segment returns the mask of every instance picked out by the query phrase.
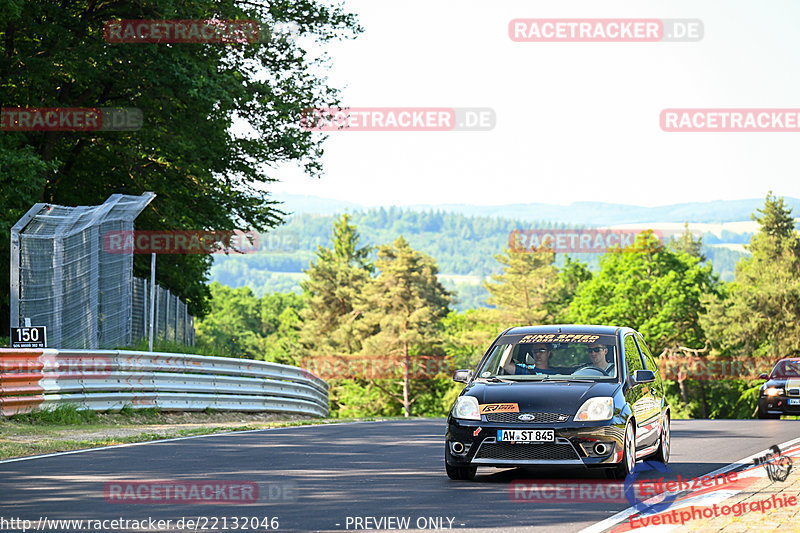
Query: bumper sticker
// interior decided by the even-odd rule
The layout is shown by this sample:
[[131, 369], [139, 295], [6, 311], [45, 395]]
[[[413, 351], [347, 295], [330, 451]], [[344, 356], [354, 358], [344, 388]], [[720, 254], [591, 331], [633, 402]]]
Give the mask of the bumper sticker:
[[492, 413], [515, 412], [519, 412], [518, 404], [514, 403], [498, 403], [494, 404], [486, 404], [480, 405], [480, 414]]

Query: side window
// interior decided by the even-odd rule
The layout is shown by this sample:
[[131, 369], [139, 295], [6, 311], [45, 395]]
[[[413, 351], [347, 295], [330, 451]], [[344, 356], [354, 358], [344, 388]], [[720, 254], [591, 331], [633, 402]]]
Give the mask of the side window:
[[652, 370], [655, 374], [656, 378], [656, 383], [660, 386], [662, 386], [662, 382], [661, 377], [659, 373], [659, 369], [656, 361], [649, 349], [643, 338], [639, 335], [636, 340], [642, 353], [645, 357], [646, 366], [648, 370]]
[[630, 334], [625, 336], [624, 343], [625, 358], [628, 367], [628, 371], [631, 375], [635, 370], [642, 370], [643, 368], [639, 351], [636, 345], [633, 335]]
[[658, 372], [658, 368], [657, 364], [648, 347], [641, 336], [638, 336], [636, 340], [642, 353], [645, 357], [646, 365], [648, 370], [651, 370], [657, 373]]

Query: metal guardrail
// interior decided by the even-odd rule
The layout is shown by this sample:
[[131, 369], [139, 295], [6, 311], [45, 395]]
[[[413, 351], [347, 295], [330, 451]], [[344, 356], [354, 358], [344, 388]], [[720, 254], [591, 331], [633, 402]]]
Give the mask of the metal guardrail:
[[292, 366], [253, 360], [167, 353], [97, 350], [93, 351], [44, 349], [0, 349], [0, 413], [5, 416], [52, 408], [60, 404], [71, 403], [81, 408], [100, 411], [118, 410], [124, 407], [187, 411], [216, 410], [279, 412], [320, 416], [328, 416], [328, 384], [306, 370]]

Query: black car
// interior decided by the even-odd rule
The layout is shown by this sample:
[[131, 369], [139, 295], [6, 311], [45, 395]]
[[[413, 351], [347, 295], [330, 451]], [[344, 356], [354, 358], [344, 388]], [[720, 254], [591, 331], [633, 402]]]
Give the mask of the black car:
[[791, 415], [800, 416], [800, 358], [784, 358], [776, 363], [769, 375], [761, 374], [759, 378], [768, 380], [760, 388], [758, 403], [758, 418], [763, 419], [773, 418], [777, 419], [784, 415]]
[[664, 387], [654, 358], [640, 334], [631, 328], [606, 326], [552, 325], [509, 328], [490, 345], [475, 371], [458, 370], [453, 379], [467, 384], [454, 405], [448, 418], [445, 451], [446, 472], [451, 479], [473, 479], [478, 466], [502, 467], [571, 466], [606, 469], [611, 478], [623, 478], [632, 470], [637, 460], [645, 458], [668, 462], [670, 446], [670, 408], [664, 396]]

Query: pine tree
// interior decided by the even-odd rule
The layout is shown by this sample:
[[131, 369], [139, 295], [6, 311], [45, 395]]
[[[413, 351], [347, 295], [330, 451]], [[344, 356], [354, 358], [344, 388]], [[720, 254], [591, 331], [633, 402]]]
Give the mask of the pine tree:
[[774, 359], [800, 353], [800, 244], [800, 235], [795, 228], [790, 208], [786, 207], [782, 198], [776, 199], [770, 192], [766, 198], [764, 208], [758, 210], [762, 217], [752, 216], [759, 224], [759, 232], [754, 235], [748, 248], [752, 253], [751, 257], [740, 260], [736, 266], [735, 281], [731, 284], [726, 298], [709, 297], [709, 311], [703, 319], [703, 323], [711, 338], [726, 352], [737, 355], [743, 354]]
[[375, 385], [401, 403], [406, 417], [410, 416], [410, 408], [415, 399], [410, 397], [410, 383], [409, 374], [413, 352], [435, 344], [437, 336], [437, 324], [448, 312], [452, 297], [437, 279], [438, 269], [433, 259], [412, 249], [402, 236], [391, 245], [384, 245], [379, 248], [376, 264], [379, 275], [364, 286], [363, 295], [354, 309], [362, 315], [357, 325], [363, 339], [363, 353], [368, 354], [380, 354], [388, 357], [403, 356], [403, 378], [402, 398], [375, 381]]
[[791, 215], [791, 209], [785, 203], [783, 197], [777, 198], [772, 195], [770, 190], [766, 197], [764, 209], [756, 209], [763, 216], [759, 217], [752, 213], [751, 219], [758, 221], [760, 228], [760, 234], [781, 240], [789, 239], [796, 241], [797, 235], [794, 218]]
[[555, 254], [551, 248], [542, 247], [527, 251], [513, 241], [511, 248], [505, 248], [504, 253], [495, 255], [495, 259], [503, 265], [503, 273], [492, 275], [491, 279], [494, 283], [486, 281], [484, 285], [491, 295], [487, 303], [497, 306], [499, 317], [510, 325], [532, 325], [552, 322], [555, 316], [565, 283], [559, 276], [558, 269], [554, 266]]
[[702, 237], [695, 238], [691, 231], [689, 229], [688, 222], [684, 222], [684, 231], [677, 238], [673, 237], [669, 243], [669, 248], [677, 252], [684, 252], [692, 256], [699, 258], [702, 263], [707, 259], [701, 251], [703, 244]]
[[371, 249], [367, 247], [358, 248], [359, 237], [355, 226], [350, 224], [350, 215], [344, 214], [334, 222], [332, 249], [318, 246], [316, 263], [312, 263], [306, 271], [307, 279], [300, 283], [307, 298], [307, 304], [302, 313], [303, 324], [300, 334], [300, 342], [305, 349], [315, 353], [352, 354], [360, 350], [360, 343], [354, 329], [355, 322], [358, 317], [358, 312], [354, 310], [354, 302], [363, 289], [369, 278], [372, 267], [368, 259]]

